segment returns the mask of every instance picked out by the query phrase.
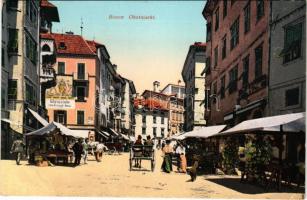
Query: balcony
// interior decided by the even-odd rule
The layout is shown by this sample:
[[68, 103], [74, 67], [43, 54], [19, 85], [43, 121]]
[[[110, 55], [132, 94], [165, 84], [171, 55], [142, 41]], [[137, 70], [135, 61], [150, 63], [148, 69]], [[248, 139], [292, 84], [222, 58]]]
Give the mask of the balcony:
[[249, 90], [248, 94], [250, 95], [255, 93], [264, 88], [267, 86], [267, 75], [263, 74], [265, 75], [262, 75], [255, 79], [254, 81], [249, 84]]
[[41, 69], [41, 74], [40, 72], [41, 78], [53, 78], [51, 79], [55, 78], [55, 70], [51, 67], [44, 67], [44, 65]]

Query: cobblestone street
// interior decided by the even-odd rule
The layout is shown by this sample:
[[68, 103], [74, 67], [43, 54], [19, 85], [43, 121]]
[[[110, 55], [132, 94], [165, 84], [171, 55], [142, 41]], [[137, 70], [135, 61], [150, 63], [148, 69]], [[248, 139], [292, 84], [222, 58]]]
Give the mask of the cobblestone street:
[[26, 161], [22, 161], [22, 165], [17, 166], [14, 161], [0, 160], [0, 174], [1, 178], [0, 189], [0, 195], [18, 195], [26, 196], [30, 195], [49, 196], [67, 196], [126, 197], [159, 197], [212, 198], [259, 198], [263, 199], [267, 198], [282, 199], [303, 199], [302, 193], [295, 193], [295, 191], [284, 192], [280, 193], [274, 192], [265, 193], [263, 189], [249, 184], [241, 184], [237, 176], [198, 176], [196, 182], [189, 182], [190, 176], [174, 172], [170, 174], [166, 174], [160, 171], [162, 159], [159, 152], [157, 156], [157, 164], [154, 172], [149, 171], [150, 169], [149, 161], [142, 161], [143, 168], [139, 171], [129, 171], [129, 154], [125, 153], [121, 155], [105, 155], [101, 163], [96, 162], [92, 156], [87, 164], [75, 168], [62, 166], [48, 167], [39, 167], [27, 165]]

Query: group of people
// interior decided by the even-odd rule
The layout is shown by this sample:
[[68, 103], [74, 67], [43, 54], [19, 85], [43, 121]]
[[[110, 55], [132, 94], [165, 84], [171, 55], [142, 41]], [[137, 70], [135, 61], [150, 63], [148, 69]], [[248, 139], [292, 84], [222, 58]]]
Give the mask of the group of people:
[[[134, 151], [135, 157], [140, 157], [144, 154], [148, 154], [143, 156], [150, 156], [150, 154], [154, 145], [154, 143], [151, 138], [149, 134], [147, 137], [147, 141], [146, 139], [143, 145], [142, 137], [140, 134], [134, 144]], [[141, 159], [135, 159], [135, 163], [134, 167], [142, 168], [141, 167]], [[143, 150], [143, 146], [144, 144], [144, 148]]]
[[185, 173], [187, 172], [187, 168], [186, 151], [184, 146], [182, 143], [178, 142], [176, 148], [174, 148], [170, 145], [171, 141], [167, 139], [165, 144], [162, 144], [163, 162], [161, 168], [164, 172], [169, 173], [172, 171], [173, 171], [172, 166], [172, 159], [174, 155], [177, 159], [177, 171], [180, 173]]

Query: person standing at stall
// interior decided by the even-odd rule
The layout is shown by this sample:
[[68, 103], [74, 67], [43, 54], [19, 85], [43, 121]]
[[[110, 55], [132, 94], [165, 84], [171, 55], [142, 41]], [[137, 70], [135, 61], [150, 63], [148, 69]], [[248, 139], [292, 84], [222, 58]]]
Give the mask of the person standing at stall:
[[185, 153], [186, 155], [186, 151], [185, 148], [182, 143], [179, 143], [178, 147], [176, 149], [176, 153], [178, 156], [178, 161], [179, 165], [178, 163], [179, 169], [178, 167], [178, 172], [186, 173], [186, 169], [187, 163]]
[[10, 153], [14, 153], [15, 158], [17, 166], [18, 165], [20, 165], [20, 161], [24, 150], [25, 145], [22, 140], [22, 137], [21, 136], [17, 136], [17, 139], [13, 142]]
[[73, 147], [73, 149], [75, 156], [75, 160], [74, 164], [75, 166], [80, 165], [81, 156], [83, 152], [82, 140], [80, 139], [79, 138], [78, 142], [75, 143]]
[[86, 138], [82, 145], [83, 147], [83, 152], [84, 156], [83, 154], [84, 164], [87, 164], [88, 150], [89, 147], [88, 140], [89, 142], [88, 138]]
[[163, 148], [162, 151], [164, 155], [163, 157], [164, 157], [162, 165], [162, 167], [161, 167], [164, 172], [169, 173], [172, 171], [172, 159], [171, 154], [173, 153], [173, 149], [170, 145], [170, 140], [168, 140], [167, 139], [166, 144]]

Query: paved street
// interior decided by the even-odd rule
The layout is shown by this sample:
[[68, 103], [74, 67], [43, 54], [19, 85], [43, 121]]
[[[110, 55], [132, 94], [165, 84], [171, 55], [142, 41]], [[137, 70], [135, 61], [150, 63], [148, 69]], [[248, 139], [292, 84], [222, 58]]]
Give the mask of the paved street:
[[[189, 176], [175, 173], [167, 174], [160, 172], [160, 168], [162, 160], [160, 154], [157, 158], [157, 164], [154, 172], [146, 171], [136, 171], [130, 172], [128, 166], [128, 160], [129, 154], [126, 153], [121, 155], [104, 155], [103, 162], [98, 163], [91, 157], [87, 165], [82, 165], [76, 168], [60, 166], [52, 167], [37, 167], [28, 165], [23, 161], [21, 166], [17, 166], [14, 161], [0, 160], [0, 175], [1, 179], [0, 186], [0, 195], [11, 195], [70, 196], [96, 196], [100, 197], [104, 196], [125, 197], [169, 197], [202, 198], [263, 198], [286, 199], [302, 199], [302, 194], [291, 191], [280, 193], [264, 193], [263, 189], [252, 185], [239, 183], [238, 177], [206, 176], [198, 176], [196, 182], [188, 182]], [[150, 168], [149, 161], [143, 161], [144, 170]]]

